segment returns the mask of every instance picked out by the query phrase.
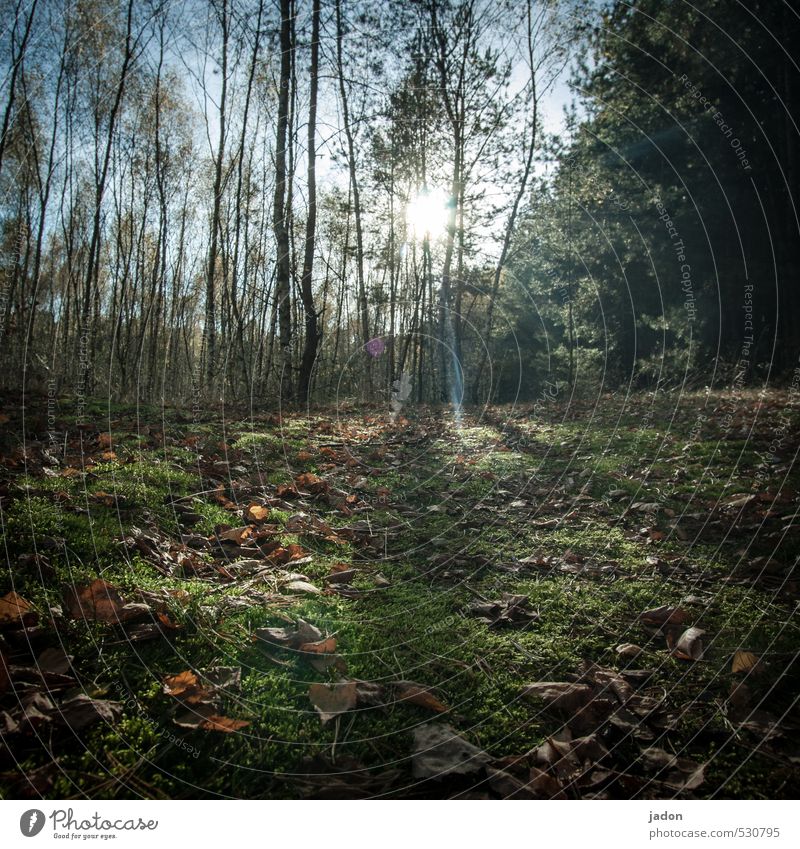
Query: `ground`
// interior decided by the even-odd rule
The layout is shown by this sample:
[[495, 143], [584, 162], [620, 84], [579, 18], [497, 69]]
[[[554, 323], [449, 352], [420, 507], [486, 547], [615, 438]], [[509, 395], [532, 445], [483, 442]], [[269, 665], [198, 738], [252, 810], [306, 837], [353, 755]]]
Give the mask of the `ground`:
[[797, 468], [799, 404], [785, 391], [728, 394], [660, 392], [563, 403], [544, 396], [538, 403], [477, 410], [342, 408], [301, 415], [216, 410], [193, 420], [185, 411], [92, 403], [76, 419], [74, 402], [5, 404], [2, 415], [0, 502], [7, 569], [0, 584], [0, 795], [64, 798], [305, 797], [790, 798], [798, 777]]

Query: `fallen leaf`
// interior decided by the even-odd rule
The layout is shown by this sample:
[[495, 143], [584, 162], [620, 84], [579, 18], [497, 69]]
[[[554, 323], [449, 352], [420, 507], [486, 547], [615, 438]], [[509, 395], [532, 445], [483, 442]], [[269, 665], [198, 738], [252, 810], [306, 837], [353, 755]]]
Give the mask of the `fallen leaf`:
[[529, 684], [524, 687], [522, 695], [527, 698], [541, 700], [547, 706], [569, 711], [575, 711], [584, 706], [591, 700], [594, 694], [593, 688], [586, 684], [567, 682], [538, 682]]
[[411, 681], [399, 681], [393, 683], [396, 700], [399, 702], [408, 702], [417, 706], [439, 713], [445, 712], [448, 710], [447, 706], [436, 697], [430, 688]]
[[746, 673], [755, 670], [758, 665], [760, 660], [759, 656], [752, 652], [743, 650], [737, 650], [733, 656], [731, 670], [732, 674]]
[[60, 674], [64, 674], [69, 671], [73, 657], [67, 654], [61, 646], [57, 648], [49, 648], [43, 651], [39, 656], [37, 660], [37, 667], [42, 672]]
[[330, 584], [341, 583], [346, 584], [350, 583], [357, 573], [356, 569], [351, 568], [333, 572], [324, 578], [325, 582]]
[[300, 580], [293, 580], [283, 585], [283, 589], [288, 591], [308, 594], [312, 595], [321, 594], [321, 590], [317, 587], [306, 581]]
[[98, 578], [89, 585], [79, 588], [74, 587], [69, 589], [66, 596], [66, 604], [69, 615], [75, 619], [84, 619], [117, 624], [135, 619], [151, 612], [150, 606], [143, 604], [126, 604], [120, 595], [117, 589], [102, 579]]
[[679, 627], [684, 624], [689, 614], [681, 608], [664, 605], [658, 608], [648, 610], [639, 615], [639, 619], [643, 624], [660, 629], [667, 627]]
[[673, 655], [684, 660], [696, 661], [702, 658], [704, 651], [702, 636], [706, 633], [703, 629], [695, 627], [690, 627], [681, 635], [674, 647], [673, 651]]
[[308, 472], [298, 475], [295, 479], [295, 483], [297, 487], [311, 494], [320, 494], [328, 490], [329, 486], [327, 482], [313, 473]]
[[254, 502], [247, 506], [244, 513], [244, 517], [247, 521], [258, 522], [263, 522], [270, 516], [270, 509]]
[[172, 721], [180, 727], [195, 730], [215, 731], [225, 733], [232, 733], [250, 725], [249, 721], [234, 719], [220, 715], [212, 705], [200, 704], [183, 713], [176, 716]]
[[80, 730], [99, 721], [110, 723], [121, 718], [122, 710], [120, 703], [112, 701], [91, 699], [87, 694], [80, 694], [60, 704], [59, 710], [59, 717], [62, 722], [74, 731]]
[[214, 699], [215, 694], [213, 689], [202, 684], [197, 673], [187, 670], [174, 675], [167, 675], [163, 680], [163, 690], [165, 694], [188, 704], [207, 703]]
[[625, 643], [617, 646], [615, 650], [618, 656], [624, 659], [634, 659], [638, 657], [642, 654], [642, 648], [634, 644], [629, 643]]
[[703, 783], [705, 764], [700, 764], [688, 758], [679, 757], [657, 747], [650, 747], [642, 750], [640, 758], [646, 768], [656, 773], [658, 779], [676, 790], [694, 790]]
[[483, 770], [490, 760], [488, 754], [457, 734], [449, 724], [428, 724], [417, 726], [414, 732], [414, 745], [412, 757], [412, 770], [415, 778], [436, 779], [450, 774], [466, 775]]
[[218, 540], [232, 542], [240, 546], [246, 539], [251, 538], [253, 534], [253, 529], [248, 525], [239, 527], [226, 529], [216, 533]]
[[0, 599], [0, 627], [15, 625], [25, 627], [29, 627], [35, 624], [38, 617], [31, 604], [21, 596], [12, 590]]
[[500, 600], [473, 602], [467, 606], [467, 611], [478, 617], [478, 621], [484, 622], [489, 628], [504, 627], [524, 627], [539, 619], [539, 613], [529, 607], [528, 598], [523, 595], [503, 594]]
[[303, 644], [312, 643], [323, 639], [323, 634], [319, 629], [303, 620], [298, 619], [295, 627], [273, 628], [257, 628], [254, 635], [257, 640], [283, 648], [298, 648]]
[[337, 638], [333, 636], [326, 639], [317, 641], [304, 643], [299, 646], [299, 651], [317, 654], [324, 654], [336, 652]]
[[349, 681], [331, 684], [315, 683], [309, 687], [309, 699], [319, 713], [322, 724], [326, 724], [331, 719], [354, 708], [357, 702], [357, 685], [355, 681]]

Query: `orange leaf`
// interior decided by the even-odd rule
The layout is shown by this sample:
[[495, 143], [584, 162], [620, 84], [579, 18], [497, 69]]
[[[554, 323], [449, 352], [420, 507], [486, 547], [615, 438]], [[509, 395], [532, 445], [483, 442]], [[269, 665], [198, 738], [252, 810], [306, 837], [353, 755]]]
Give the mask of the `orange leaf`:
[[756, 668], [760, 660], [759, 656], [752, 652], [741, 650], [737, 650], [734, 654], [732, 661], [732, 665], [731, 670], [733, 674], [743, 673], [747, 673]]
[[172, 676], [166, 676], [163, 681], [164, 693], [189, 704], [199, 704], [207, 701], [213, 697], [213, 690], [202, 685], [197, 674], [188, 670]]
[[337, 645], [337, 638], [334, 636], [318, 641], [304, 643], [300, 645], [299, 650], [303, 652], [322, 654], [326, 654], [335, 652]]
[[26, 626], [33, 624], [37, 618], [31, 604], [15, 592], [11, 591], [0, 599], [0, 625], [12, 624], [19, 624]]
[[418, 706], [439, 713], [448, 711], [447, 706], [438, 699], [431, 691], [431, 689], [410, 681], [401, 681], [395, 683], [395, 692], [397, 697], [397, 701], [409, 702]]
[[255, 502], [249, 504], [245, 511], [244, 516], [247, 521], [260, 522], [266, 520], [270, 514], [270, 510], [267, 508]]
[[217, 731], [225, 733], [232, 733], [249, 725], [251, 722], [217, 715], [212, 715], [200, 723], [200, 728], [209, 731]]
[[304, 473], [297, 476], [295, 479], [297, 486], [305, 490], [311, 494], [318, 494], [327, 491], [329, 485], [322, 478], [312, 473]]

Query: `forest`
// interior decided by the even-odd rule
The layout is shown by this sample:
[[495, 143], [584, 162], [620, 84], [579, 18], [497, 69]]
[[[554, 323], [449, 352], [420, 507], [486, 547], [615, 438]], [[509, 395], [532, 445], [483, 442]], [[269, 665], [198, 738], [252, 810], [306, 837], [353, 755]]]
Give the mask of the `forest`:
[[796, 322], [797, 215], [796, 66], [773, 39], [797, 37], [798, 18], [785, 3], [754, 3], [742, 12], [736, 2], [615, 4], [601, 11], [586, 3], [423, 2], [335, 3], [128, 2], [124, 8], [81, 1], [68, 7], [38, 0], [8, 5], [0, 151], [3, 270], [3, 381], [15, 389], [22, 371], [29, 390], [187, 403], [247, 399], [257, 406], [351, 399], [389, 402], [393, 380], [413, 375], [416, 401], [472, 403], [534, 399], [546, 382], [634, 387], [749, 384], [790, 373], [800, 352]]
[[786, 798], [796, 784], [800, 733], [796, 626], [800, 402], [800, 108], [800, 14], [785, 0], [97, 0], [0, 0], [0, 506], [5, 564], [0, 580], [0, 798], [763, 798]]

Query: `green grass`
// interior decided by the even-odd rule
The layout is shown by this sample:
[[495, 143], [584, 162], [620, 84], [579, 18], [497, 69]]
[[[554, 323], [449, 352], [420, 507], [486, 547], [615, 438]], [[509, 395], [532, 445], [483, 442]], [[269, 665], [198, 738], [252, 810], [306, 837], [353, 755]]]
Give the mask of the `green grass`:
[[[630, 641], [644, 648], [637, 665], [653, 669], [652, 687], [663, 689], [680, 720], [667, 746], [710, 763], [700, 796], [715, 791], [734, 797], [787, 794], [786, 774], [730, 736], [721, 709], [732, 683], [730, 657], [740, 647], [762, 654], [786, 674], [760, 683], [775, 714], [791, 707], [798, 681], [789, 659], [798, 650], [790, 600], [772, 587], [731, 583], [745, 541], [752, 557], [773, 551], [774, 537], [733, 530], [729, 520], [683, 539], [671, 532], [683, 512], [709, 515], [710, 506], [734, 493], [751, 491], [760, 442], [720, 438], [711, 421], [687, 444], [692, 398], [669, 433], [664, 425], [675, 412], [675, 398], [639, 399], [644, 411], [656, 404], [651, 420], [617, 407], [571, 421], [555, 406], [547, 423], [500, 409], [487, 420], [449, 429], [420, 448], [388, 445], [401, 464], [392, 466], [374, 453], [385, 433], [353, 416], [349, 424], [366, 438], [343, 439], [360, 466], [333, 465], [319, 447], [341, 438], [314, 418], [284, 417], [282, 423], [240, 422], [229, 425], [225, 438], [244, 490], [233, 493], [227, 473], [208, 472], [222, 433], [212, 422], [190, 426], [167, 415], [167, 440], [145, 445], [133, 439], [136, 409], [116, 408], [118, 459], [93, 463], [87, 476], [8, 475], [10, 496], [2, 501], [4, 543], [10, 566], [4, 592], [13, 587], [42, 611], [62, 603], [63, 588], [101, 576], [129, 596], [138, 590], [171, 592], [168, 614], [182, 628], [172, 639], [130, 644], [111, 626], [67, 620], [60, 631], [87, 690], [123, 702], [123, 719], [112, 727], [98, 725], [58, 747], [61, 771], [51, 792], [54, 797], [292, 796], [297, 786], [280, 778], [299, 770], [305, 756], [338, 754], [368, 765], [408, 765], [413, 729], [433, 714], [412, 704], [361, 708], [323, 726], [307, 696], [309, 685], [333, 675], [317, 671], [291, 651], [267, 649], [253, 640], [255, 629], [303, 619], [336, 636], [350, 679], [383, 682], [405, 679], [434, 687], [451, 711], [444, 718], [496, 757], [523, 754], [559, 728], [559, 722], [520, 699], [521, 685], [533, 680], [563, 680], [586, 661], [619, 666], [614, 646]], [[134, 525], [178, 541], [181, 531], [170, 500], [194, 494], [190, 508], [202, 518], [191, 531], [209, 536], [218, 525], [244, 522], [212, 497], [219, 480], [241, 507], [303, 470], [320, 470], [332, 486], [351, 493], [354, 480], [365, 475], [371, 509], [349, 516], [321, 497], [296, 505], [338, 529], [368, 519], [378, 535], [387, 527], [386, 553], [356, 543], [336, 544], [310, 534], [278, 533], [281, 544], [301, 543], [314, 559], [295, 568], [318, 586], [337, 562], [361, 568], [359, 599], [329, 594], [280, 599], [277, 580], [250, 587], [267, 594], [243, 608], [229, 606], [249, 588], [162, 574], [141, 554], [127, 555], [119, 541]], [[242, 691], [228, 694], [223, 711], [251, 723], [237, 735], [183, 730], [172, 723], [172, 702], [160, 691], [163, 675], [218, 665], [242, 666]], [[695, 665], [677, 660], [637, 620], [643, 610], [665, 604], [684, 606], [707, 632], [707, 655]], [[495, 599], [503, 593], [524, 594], [541, 619], [522, 630], [492, 631], [465, 612], [476, 596]], [[534, 568], [509, 573], [498, 567], [535, 553], [617, 565], [614, 580]], [[45, 551], [54, 572], [48, 581], [13, 564], [35, 549]], [[21, 765], [30, 770], [47, 762], [47, 752], [23, 746]], [[632, 500], [660, 504], [654, 516], [629, 510]], [[282, 529], [293, 511], [273, 509], [268, 522]], [[653, 541], [642, 529], [653, 522], [666, 535]], [[373, 576], [380, 570], [390, 585], [376, 590]], [[117, 495], [117, 502], [107, 507], [98, 492]], [[668, 558], [666, 571], [653, 565], [654, 557]], [[449, 553], [467, 564], [442, 564]], [[297, 451], [307, 451], [312, 459], [297, 461]], [[520, 495], [525, 506], [509, 506]]]

